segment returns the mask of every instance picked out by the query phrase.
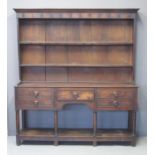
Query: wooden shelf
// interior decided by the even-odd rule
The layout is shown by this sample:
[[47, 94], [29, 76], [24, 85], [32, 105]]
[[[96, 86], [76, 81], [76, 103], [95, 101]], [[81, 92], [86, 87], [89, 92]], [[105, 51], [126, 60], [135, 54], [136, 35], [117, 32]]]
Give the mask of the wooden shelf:
[[[88, 137], [86, 136], [90, 137], [91, 135], [91, 137], [95, 136], [93, 134], [93, 129], [59, 129], [58, 132], [58, 136], [61, 137]], [[117, 129], [119, 130], [114, 129], [116, 130], [108, 130], [98, 129], [97, 132], [96, 137], [117, 137], [132, 136], [132, 133], [126, 130], [121, 129], [123, 130], [121, 130]]]
[[134, 65], [126, 64], [113, 64], [115, 65], [109, 64], [22, 64], [19, 66], [24, 67], [112, 67], [110, 68], [117, 67], [131, 67]]
[[54, 135], [54, 130], [53, 129], [49, 130], [51, 129], [29, 129], [25, 130], [21, 130], [19, 135], [23, 137], [53, 137]]
[[46, 65], [44, 64], [20, 64], [21, 67], [46, 67]]
[[136, 87], [135, 84], [131, 83], [115, 83], [111, 84], [113, 83], [109, 83], [93, 82], [45, 82], [37, 81], [39, 82], [34, 81], [36, 82], [32, 82], [28, 81], [30, 82], [22, 82], [18, 84], [18, 87], [57, 87], [55, 88], [60, 87], [74, 87], [72, 88], [76, 87], [74, 88], [81, 87], [79, 88], [85, 87], [83, 88], [88, 87], [86, 88], [91, 87], [89, 88], [94, 87], [92, 88], [97, 87]]
[[58, 136], [61, 137], [88, 137], [93, 136], [93, 129], [59, 129], [58, 132]]
[[[58, 129], [58, 137], [74, 138], [76, 137], [80, 138], [85, 137], [93, 137], [93, 129]], [[51, 128], [51, 130], [35, 129], [27, 129], [25, 130], [21, 130], [19, 136], [23, 138], [30, 138], [28, 137], [35, 138], [39, 137], [42, 138], [46, 138], [46, 137], [50, 138], [54, 137], [54, 132]], [[115, 138], [124, 137], [129, 137], [133, 136], [131, 132], [124, 130], [104, 130], [98, 129], [97, 132], [96, 137], [99, 138], [112, 138], [117, 137]]]
[[109, 130], [98, 129], [97, 131], [97, 135], [96, 136], [101, 138], [102, 137], [108, 137], [106, 138], [111, 137], [119, 137], [132, 136], [132, 133], [126, 130], [121, 129], [123, 130], [119, 129]]
[[84, 45], [91, 45], [89, 46], [93, 45], [97, 45], [95, 46], [99, 45], [104, 46], [117, 45], [121, 45], [119, 46], [124, 45], [133, 45], [133, 43], [131, 42], [41, 42], [27, 41], [20, 41], [19, 44], [22, 45], [63, 45], [61, 46], [66, 45], [79, 45], [83, 46]]

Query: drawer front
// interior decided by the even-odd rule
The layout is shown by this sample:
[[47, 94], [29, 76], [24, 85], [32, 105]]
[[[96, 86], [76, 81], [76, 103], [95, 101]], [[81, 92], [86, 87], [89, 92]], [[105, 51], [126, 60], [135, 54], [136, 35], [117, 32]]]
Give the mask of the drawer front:
[[24, 96], [30, 97], [41, 98], [44, 97], [42, 98], [47, 97], [48, 97], [52, 95], [51, 91], [53, 90], [49, 88], [17, 88], [16, 91], [17, 95], [23, 97], [23, 96], [26, 97]]
[[130, 110], [135, 109], [135, 107], [136, 105], [134, 100], [132, 99], [121, 98], [117, 99], [97, 99], [96, 101], [96, 105], [97, 109], [102, 109], [111, 110], [115, 110], [117, 109], [120, 110], [118, 109], [122, 110], [120, 109], [124, 110], [122, 109], [126, 110]]
[[136, 89], [134, 88], [99, 88], [97, 89], [96, 90], [96, 98], [134, 98], [136, 95]]
[[17, 98], [16, 104], [17, 108], [26, 109], [46, 109], [53, 108], [53, 104], [49, 98], [45, 99], [40, 99], [26, 98]]
[[94, 91], [90, 90], [58, 90], [56, 94], [56, 100], [61, 101], [94, 101]]
[[16, 88], [16, 108], [19, 109], [49, 109], [54, 108], [53, 95], [53, 89], [47, 88]]

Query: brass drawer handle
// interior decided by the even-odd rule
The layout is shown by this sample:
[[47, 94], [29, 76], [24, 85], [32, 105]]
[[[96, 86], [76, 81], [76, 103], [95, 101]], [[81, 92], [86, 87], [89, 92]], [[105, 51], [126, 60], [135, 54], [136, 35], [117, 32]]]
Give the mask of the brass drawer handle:
[[39, 92], [37, 91], [35, 91], [33, 92], [35, 97], [38, 97], [39, 96]]
[[40, 102], [36, 100], [32, 103], [37, 106], [39, 103]]
[[112, 103], [115, 107], [119, 106], [119, 102], [116, 100], [115, 99]]
[[79, 97], [79, 93], [78, 92], [74, 92], [72, 93], [75, 98], [78, 98]]
[[113, 93], [114, 97], [118, 97], [118, 92], [114, 91]]

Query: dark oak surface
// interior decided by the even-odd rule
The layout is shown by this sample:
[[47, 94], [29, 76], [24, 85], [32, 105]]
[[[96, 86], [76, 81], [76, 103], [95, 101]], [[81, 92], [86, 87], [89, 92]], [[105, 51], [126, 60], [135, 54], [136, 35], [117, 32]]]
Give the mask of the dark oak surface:
[[[99, 142], [128, 142], [132, 145], [135, 145], [136, 135], [135, 129], [136, 127], [137, 90], [135, 83], [135, 50], [136, 16], [138, 9], [133, 9], [13, 9], [17, 12], [18, 26], [19, 67], [20, 79], [20, 83], [15, 87], [16, 105], [16, 117], [17, 139], [17, 146], [26, 140], [43, 141], [53, 141], [54, 145], [58, 145], [59, 141], [90, 141], [95, 145]], [[92, 125], [92, 129], [60, 129], [58, 121], [59, 112], [65, 107], [73, 104], [82, 104], [90, 108], [93, 114]], [[97, 114], [98, 111], [128, 111], [128, 130], [112, 130], [98, 129]], [[31, 129], [27, 128], [27, 110], [46, 110], [54, 112], [54, 127], [51, 129]]]
[[33, 82], [27, 81], [29, 82], [20, 82], [18, 85], [18, 87], [42, 87], [40, 88], [45, 87], [50, 87], [48, 88], [52, 87], [56, 88], [58, 87], [62, 88], [60, 87], [73, 87], [78, 88], [78, 87], [82, 88], [82, 87], [86, 88], [84, 87], [88, 88], [91, 87], [89, 88], [94, 87], [111, 87], [115, 88], [119, 87], [117, 88], [121, 87], [123, 88], [130, 87], [137, 88], [137, 86], [133, 83], [115, 83], [117, 82], [109, 83], [93, 82], [66, 82], [68, 83], [64, 82], [42, 82], [38, 81], [37, 83], [37, 81]]

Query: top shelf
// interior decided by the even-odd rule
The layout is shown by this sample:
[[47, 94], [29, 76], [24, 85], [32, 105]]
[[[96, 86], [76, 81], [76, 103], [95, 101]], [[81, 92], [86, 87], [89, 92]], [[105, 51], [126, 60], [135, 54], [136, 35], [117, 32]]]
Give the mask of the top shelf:
[[42, 42], [28, 41], [20, 41], [19, 44], [22, 45], [97, 45], [95, 46], [99, 45], [102, 46], [117, 45], [133, 45], [133, 43], [131, 42]]

